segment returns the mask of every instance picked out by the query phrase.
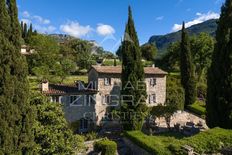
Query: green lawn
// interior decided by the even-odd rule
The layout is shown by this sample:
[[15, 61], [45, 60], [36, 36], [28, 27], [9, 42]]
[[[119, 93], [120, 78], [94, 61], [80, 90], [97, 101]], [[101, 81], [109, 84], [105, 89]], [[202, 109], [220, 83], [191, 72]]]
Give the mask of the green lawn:
[[76, 76], [72, 75], [74, 76], [69, 76], [64, 80], [64, 84], [70, 84], [75, 83], [73, 82], [77, 80], [84, 81], [86, 84], [88, 81], [88, 76], [86, 75], [74, 75]]
[[205, 117], [206, 111], [205, 103], [201, 101], [197, 101], [193, 104], [188, 106], [187, 109], [188, 110], [191, 112], [196, 114], [202, 117]]
[[136, 144], [146, 150], [152, 154], [163, 155], [181, 154], [185, 153], [181, 146], [187, 145], [193, 147], [195, 152], [202, 154], [205, 153], [215, 153], [219, 152], [222, 147], [225, 147], [232, 146], [232, 130], [228, 130], [219, 128], [215, 128], [210, 130], [203, 132], [191, 137], [182, 137], [179, 135], [170, 133], [165, 135], [151, 136], [146, 135], [140, 131], [131, 131], [125, 132], [125, 134], [124, 135]]
[[[114, 66], [114, 59], [105, 59], [103, 63], [104, 66]], [[117, 65], [121, 65], [123, 63], [118, 59], [116, 59]]]

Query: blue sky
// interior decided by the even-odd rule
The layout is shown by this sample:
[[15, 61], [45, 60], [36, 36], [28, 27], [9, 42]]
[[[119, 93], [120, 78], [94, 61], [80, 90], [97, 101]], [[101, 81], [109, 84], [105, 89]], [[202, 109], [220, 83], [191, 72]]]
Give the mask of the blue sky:
[[62, 33], [71, 35], [80, 38], [88, 40], [94, 40], [106, 50], [115, 51], [120, 43], [124, 31], [127, 18], [127, 13], [128, 5], [131, 5], [136, 28], [141, 45], [142, 44], [148, 41], [149, 37], [153, 35], [164, 34], [176, 31], [180, 28], [180, 24], [185, 20], [187, 26], [202, 22], [206, 20], [219, 17], [220, 9], [224, 0], [18, 0], [19, 14], [20, 21], [21, 20], [28, 23], [32, 22], [35, 28], [42, 33]]

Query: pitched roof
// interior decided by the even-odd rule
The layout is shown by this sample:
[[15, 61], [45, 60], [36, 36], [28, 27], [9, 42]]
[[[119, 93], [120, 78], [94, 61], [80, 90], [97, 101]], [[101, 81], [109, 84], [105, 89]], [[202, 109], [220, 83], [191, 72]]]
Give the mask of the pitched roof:
[[[122, 68], [121, 66], [106, 66], [92, 65], [91, 69], [92, 68], [95, 69], [98, 73], [111, 74], [121, 74]], [[157, 67], [144, 67], [144, 70], [145, 74], [152, 74], [165, 75], [168, 73], [164, 71]]]
[[98, 90], [90, 89], [85, 89], [79, 90], [77, 86], [75, 85], [71, 85], [55, 84], [49, 84], [49, 89], [50, 90], [41, 92], [44, 93], [46, 95], [74, 95], [87, 94], [87, 93], [91, 94], [95, 94], [97, 91]]

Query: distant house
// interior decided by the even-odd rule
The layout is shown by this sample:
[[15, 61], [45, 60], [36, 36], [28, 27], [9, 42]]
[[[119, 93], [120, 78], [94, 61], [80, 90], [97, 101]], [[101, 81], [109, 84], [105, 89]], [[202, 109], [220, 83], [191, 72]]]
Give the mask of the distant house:
[[[94, 65], [89, 69], [88, 74], [88, 84], [84, 85], [82, 82], [78, 81], [73, 85], [64, 85], [50, 84], [46, 81], [42, 83], [42, 92], [50, 97], [52, 102], [58, 102], [63, 104], [64, 108], [65, 116], [68, 121], [73, 122], [79, 120], [80, 122], [80, 127], [79, 131], [84, 132], [88, 131], [90, 127], [101, 125], [104, 122], [105, 116], [109, 111], [110, 109], [119, 108], [120, 95], [121, 85], [121, 66], [106, 66]], [[155, 106], [159, 104], [164, 104], [166, 99], [166, 77], [167, 73], [158, 68], [153, 66], [153, 67], [144, 67], [145, 79], [147, 94], [148, 95], [146, 104], [149, 106]]]
[[20, 51], [22, 55], [30, 55], [34, 53], [35, 51], [35, 50], [30, 48], [30, 47], [26, 45], [22, 45], [21, 47], [21, 51]]

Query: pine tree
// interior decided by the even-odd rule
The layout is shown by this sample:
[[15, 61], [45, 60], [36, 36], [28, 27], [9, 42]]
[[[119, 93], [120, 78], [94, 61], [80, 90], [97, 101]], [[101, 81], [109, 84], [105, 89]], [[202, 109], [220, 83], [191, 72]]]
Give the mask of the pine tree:
[[0, 69], [0, 107], [1, 111], [0, 116], [0, 154], [25, 154], [31, 151], [34, 144], [33, 141], [32, 124], [33, 116], [28, 101], [28, 94], [27, 67], [25, 59], [20, 53], [20, 42], [21, 34], [20, 25], [18, 20], [17, 9], [15, 0], [7, 1], [7, 6], [5, 0], [0, 0], [0, 53], [0, 60], [1, 64]]
[[216, 33], [216, 43], [215, 48], [212, 59], [212, 63], [210, 68], [208, 72], [208, 87], [207, 102], [206, 107], [207, 111], [206, 120], [209, 127], [214, 127], [218, 126], [224, 128], [228, 128], [232, 129], [232, 49], [232, 20], [231, 16], [232, 12], [232, 0], [226, 0], [225, 4], [221, 7], [221, 14], [218, 25]]
[[185, 106], [189, 105], [194, 103], [196, 99], [196, 85], [194, 73], [194, 66], [192, 62], [192, 58], [190, 49], [190, 45], [187, 32], [186, 32], [185, 28], [185, 24], [183, 22], [182, 35], [181, 47], [180, 60], [181, 79], [181, 81], [182, 85], [185, 91]]
[[[122, 88], [121, 94], [123, 99], [121, 105], [122, 118], [123, 126], [125, 130], [140, 130], [143, 124], [144, 118], [144, 114], [146, 114], [147, 110], [146, 104], [145, 103], [145, 99], [147, 95], [146, 92], [146, 87], [144, 81], [144, 69], [141, 60], [141, 55], [138, 38], [137, 35], [134, 25], [134, 21], [133, 21], [131, 8], [129, 6], [129, 16], [125, 31], [124, 40], [122, 43], [122, 74], [121, 78], [122, 84]], [[144, 88], [138, 88], [137, 85], [138, 83], [142, 84]], [[133, 103], [125, 100], [131, 100], [132, 98], [133, 96]], [[130, 97], [126, 97], [124, 96], [129, 96], [127, 95], [132, 96]]]

